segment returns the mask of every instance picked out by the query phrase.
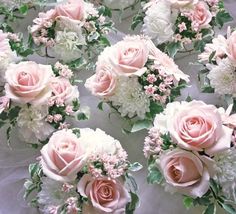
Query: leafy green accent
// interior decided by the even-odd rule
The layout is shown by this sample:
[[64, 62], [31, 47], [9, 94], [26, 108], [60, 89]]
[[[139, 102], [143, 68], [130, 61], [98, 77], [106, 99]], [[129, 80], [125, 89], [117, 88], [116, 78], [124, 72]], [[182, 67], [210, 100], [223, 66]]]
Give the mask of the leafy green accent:
[[224, 23], [232, 21], [233, 19], [230, 15], [229, 13], [224, 10], [221, 11], [216, 14], [216, 22], [220, 27], [221, 28], [223, 27]]
[[20, 6], [19, 11], [22, 15], [26, 15], [28, 12], [29, 8], [27, 4], [24, 4]]
[[72, 132], [78, 137], [76, 138], [80, 138], [80, 130], [81, 129], [76, 128], [72, 129]]
[[212, 203], [208, 205], [206, 209], [203, 213], [204, 214], [215, 214], [216, 212], [216, 205], [213, 203]]
[[79, 69], [86, 65], [86, 63], [87, 63], [85, 59], [81, 57], [82, 58], [75, 59], [77, 60], [71, 61], [71, 62], [67, 64], [70, 69], [73, 70]]
[[133, 17], [131, 27], [132, 30], [136, 30], [135, 29], [138, 25], [143, 23], [144, 17], [145, 16], [144, 12], [141, 12], [137, 14]]
[[152, 127], [152, 121], [145, 119], [143, 120], [139, 120], [135, 122], [132, 126], [131, 130], [132, 134], [133, 132], [137, 132], [144, 129], [148, 129]]
[[153, 164], [148, 167], [148, 171], [147, 182], [150, 184], [155, 184], [153, 183], [161, 184], [161, 183], [163, 180], [163, 176], [162, 174], [155, 164]]
[[221, 205], [222, 207], [227, 213], [232, 214], [236, 214], [236, 210], [235, 209], [232, 205], [228, 204], [226, 204], [222, 203]]
[[101, 6], [98, 8], [99, 14], [100, 15], [106, 16], [111, 18], [112, 17], [112, 13], [110, 9], [108, 7], [104, 6]]
[[139, 203], [139, 198], [137, 194], [130, 191], [131, 200], [132, 201], [128, 203], [126, 207], [126, 214], [133, 214], [135, 210]]
[[162, 145], [161, 146], [162, 149], [165, 150], [169, 150], [171, 146], [176, 147], [176, 146], [173, 142], [171, 138], [169, 133], [167, 134], [165, 134], [161, 136], [161, 137], [163, 141]]
[[183, 203], [186, 209], [188, 209], [192, 207], [193, 205], [193, 198], [192, 198], [188, 196], [184, 196], [183, 201]]
[[158, 114], [162, 112], [163, 112], [164, 108], [163, 107], [160, 103], [154, 102], [152, 99], [150, 102], [150, 107], [149, 105], [150, 112], [147, 112], [146, 115], [147, 118], [153, 120], [155, 118], [156, 114]]
[[103, 111], [103, 106], [104, 102], [102, 101], [98, 104], [97, 108], [102, 111]]
[[125, 174], [125, 178], [127, 185], [127, 187], [128, 185], [130, 189], [134, 192], [136, 192], [138, 190], [138, 186], [135, 179], [134, 178], [131, 173], [127, 173]]
[[167, 52], [170, 57], [174, 58], [177, 52], [183, 48], [180, 42], [172, 42], [168, 44], [167, 43], [166, 50]]
[[85, 113], [81, 112], [77, 114], [77, 120], [88, 120], [89, 118]]
[[130, 165], [128, 169], [129, 170], [133, 172], [135, 172], [141, 170], [143, 167], [140, 163], [136, 162], [131, 164]]

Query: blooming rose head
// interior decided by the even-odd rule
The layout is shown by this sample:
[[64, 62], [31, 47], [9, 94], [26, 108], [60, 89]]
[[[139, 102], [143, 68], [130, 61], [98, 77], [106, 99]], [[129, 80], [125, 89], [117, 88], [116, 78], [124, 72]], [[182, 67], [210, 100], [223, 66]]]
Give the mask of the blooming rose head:
[[195, 198], [197, 197], [201, 197], [207, 192], [209, 188], [210, 178], [210, 174], [208, 170], [207, 166], [211, 166], [210, 165], [211, 160], [205, 156], [203, 160], [209, 162], [206, 164], [202, 161], [200, 156], [198, 156], [190, 152], [183, 150], [176, 149], [167, 153], [163, 153], [160, 157], [160, 167], [164, 177], [165, 177], [166, 182], [176, 189], [177, 191]]
[[111, 213], [116, 214], [123, 213], [125, 212], [125, 208], [127, 204], [130, 200], [130, 198], [129, 194], [127, 190], [124, 186], [119, 180], [109, 179], [105, 177], [99, 178], [93, 178], [89, 175], [84, 175], [79, 182], [77, 186], [77, 190], [83, 197], [87, 197], [91, 203], [83, 208], [87, 211], [83, 213], [87, 213], [91, 214], [102, 213]]
[[82, 0], [67, 0], [69, 1], [65, 4], [61, 4], [57, 6], [55, 10], [56, 10], [56, 15], [58, 16], [62, 16], [67, 17], [73, 20], [83, 20], [84, 16], [84, 1]]
[[224, 126], [222, 121], [221, 116], [216, 107], [212, 105], [208, 105], [200, 101], [193, 101], [188, 103], [186, 102], [179, 103], [175, 102], [167, 105], [167, 109], [165, 111], [165, 115], [161, 114], [156, 116], [155, 122], [162, 130], [166, 129], [170, 134], [175, 143], [176, 143], [181, 147], [188, 150], [199, 151], [204, 151], [210, 156], [216, 153], [230, 148], [230, 144], [231, 140], [232, 130], [225, 126]]
[[68, 104], [72, 103], [73, 100], [78, 99], [79, 95], [79, 92], [77, 86], [73, 86], [68, 79], [59, 77], [55, 77], [57, 78], [53, 78], [51, 82], [52, 94], [53, 92], [52, 99], [57, 103], [64, 103]]
[[98, 60], [98, 65], [105, 65], [106, 63], [110, 63], [113, 69], [117, 74], [126, 76], [137, 75], [139, 76], [143, 74], [146, 70], [144, 69], [144, 65], [145, 65], [148, 59], [148, 54], [149, 52], [145, 44], [144, 40], [143, 40], [139, 37], [126, 37], [124, 40], [119, 42], [113, 46], [105, 49], [105, 50], [102, 54]]
[[103, 66], [98, 66], [96, 70], [96, 72], [93, 76], [86, 80], [85, 87], [89, 89], [92, 93], [93, 95], [103, 97], [107, 97], [112, 96], [116, 87], [117, 80], [117, 76], [110, 66], [109, 65], [105, 65]]
[[171, 4], [172, 7], [177, 9], [185, 7], [190, 7], [197, 3], [198, 3], [199, 0], [168, 0]]
[[11, 64], [8, 68], [5, 75], [6, 82], [5, 88], [6, 92], [6, 96], [15, 102], [20, 103], [28, 103], [37, 105], [40, 104], [47, 103], [47, 100], [51, 95], [50, 83], [53, 76], [54, 75], [51, 66], [38, 64], [34, 62], [26, 61], [28, 62], [22, 62], [18, 64]]
[[194, 6], [193, 17], [193, 23], [195, 23], [197, 27], [196, 26], [196, 30], [200, 30], [200, 29], [208, 27], [208, 26], [212, 19], [212, 15], [206, 3], [202, 1], [200, 1]]
[[82, 147], [79, 138], [70, 130], [62, 130], [55, 132], [49, 140], [48, 144], [45, 145], [41, 150], [42, 159], [41, 160], [42, 167], [44, 174], [50, 178], [58, 181], [67, 182], [73, 181], [76, 177], [78, 172], [83, 168], [86, 157], [85, 152]]
[[227, 46], [226, 53], [227, 55], [230, 59], [232, 61], [235, 63], [236, 63], [236, 31], [234, 31], [228, 39], [227, 42]]

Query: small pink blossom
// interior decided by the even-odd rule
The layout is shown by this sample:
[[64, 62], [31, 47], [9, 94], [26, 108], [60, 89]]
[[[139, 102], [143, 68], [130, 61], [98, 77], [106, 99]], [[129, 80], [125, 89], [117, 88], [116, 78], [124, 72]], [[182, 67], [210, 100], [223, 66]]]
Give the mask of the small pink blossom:
[[48, 213], [51, 214], [57, 214], [58, 212], [59, 207], [57, 206], [50, 206], [48, 209]]
[[145, 94], [149, 96], [152, 95], [156, 92], [157, 88], [156, 87], [152, 85], [149, 85], [144, 87], [145, 91]]
[[65, 110], [68, 115], [72, 114], [74, 111], [73, 110], [73, 106], [67, 105]]
[[161, 92], [165, 92], [166, 90], [166, 84], [162, 82], [162, 83], [159, 84], [159, 87], [158, 87]]
[[174, 37], [174, 41], [177, 42], [182, 40], [182, 36], [180, 34], [176, 34]]
[[155, 75], [153, 74], [148, 74], [147, 79], [148, 82], [152, 84], [157, 81], [157, 79]]
[[183, 21], [182, 23], [178, 25], [179, 31], [180, 32], [182, 32], [187, 29], [186, 25]]
[[10, 99], [8, 97], [4, 96], [2, 97], [0, 97], [0, 114], [5, 110], [9, 108], [10, 103]]
[[64, 129], [68, 129], [70, 126], [71, 125], [65, 122], [64, 123], [60, 123], [60, 125], [58, 129], [60, 130]]
[[62, 115], [60, 114], [55, 114], [54, 117], [54, 122], [57, 123], [60, 121], [62, 121]]
[[70, 214], [77, 214], [79, 210], [78, 206], [77, 208], [77, 203], [78, 201], [76, 197], [71, 197], [69, 198], [68, 198], [66, 202], [67, 204], [67, 213]]
[[52, 123], [54, 119], [54, 116], [50, 115], [48, 115], [46, 119], [47, 122]]
[[64, 183], [62, 187], [62, 191], [67, 193], [70, 192], [71, 188], [72, 190], [74, 186], [70, 184], [66, 183]]

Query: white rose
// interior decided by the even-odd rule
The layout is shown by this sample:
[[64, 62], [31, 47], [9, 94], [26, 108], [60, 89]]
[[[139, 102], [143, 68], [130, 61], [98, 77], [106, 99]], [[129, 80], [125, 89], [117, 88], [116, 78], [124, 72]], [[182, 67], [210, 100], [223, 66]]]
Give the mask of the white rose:
[[171, 11], [170, 3], [165, 0], [161, 0], [154, 3], [147, 9], [145, 18], [144, 19], [143, 32], [144, 34], [149, 36], [153, 39], [156, 39], [156, 43], [159, 44], [163, 43], [167, 41], [171, 40], [174, 33], [173, 28], [173, 22], [172, 18]]
[[177, 8], [177, 9], [180, 8], [186, 7], [190, 7], [195, 4], [197, 4], [199, 0], [166, 0], [169, 1], [171, 3], [172, 7]]

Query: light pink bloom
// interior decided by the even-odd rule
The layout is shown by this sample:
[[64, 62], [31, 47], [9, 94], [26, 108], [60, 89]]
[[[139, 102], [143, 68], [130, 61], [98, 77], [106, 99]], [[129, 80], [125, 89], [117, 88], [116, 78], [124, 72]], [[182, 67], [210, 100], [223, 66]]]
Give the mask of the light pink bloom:
[[10, 103], [10, 99], [8, 97], [4, 96], [3, 96], [1, 97], [0, 98], [0, 114], [5, 110], [9, 108]]
[[47, 103], [48, 100], [51, 95], [50, 83], [54, 75], [51, 66], [47, 65], [36, 64], [35, 62], [25, 61], [27, 62], [21, 62], [18, 64], [11, 64], [8, 68], [5, 75], [6, 82], [5, 88], [6, 92], [6, 96], [15, 102], [24, 104], [27, 103], [33, 104], [35, 105]]
[[145, 94], [149, 95], [147, 96], [152, 96], [156, 91], [157, 90], [156, 86], [150, 85], [144, 87], [145, 91]]
[[152, 84], [157, 81], [157, 79], [155, 75], [153, 74], [148, 74], [147, 79], [148, 82]]
[[47, 122], [52, 123], [54, 119], [54, 116], [50, 115], [48, 115], [46, 119]]
[[128, 192], [124, 185], [119, 180], [109, 179], [105, 177], [99, 178], [96, 179], [91, 177], [92, 176], [85, 174], [81, 179], [78, 184], [77, 189], [80, 194], [85, 197], [88, 197], [90, 202], [87, 206], [83, 208], [84, 213], [94, 214], [102, 212], [105, 213], [109, 213], [118, 214], [123, 213], [125, 212], [125, 208], [127, 204], [130, 200], [130, 197]]
[[178, 25], [179, 31], [180, 32], [182, 32], [187, 29], [186, 25], [183, 21], [182, 23]]
[[67, 105], [65, 110], [68, 115], [72, 114], [74, 111], [73, 110], [73, 106], [69, 105]]
[[227, 41], [227, 44], [226, 53], [229, 58], [232, 62], [236, 63], [236, 31], [234, 31], [230, 36]]
[[62, 115], [60, 114], [55, 114], [54, 117], [54, 122], [57, 123], [62, 120]]

